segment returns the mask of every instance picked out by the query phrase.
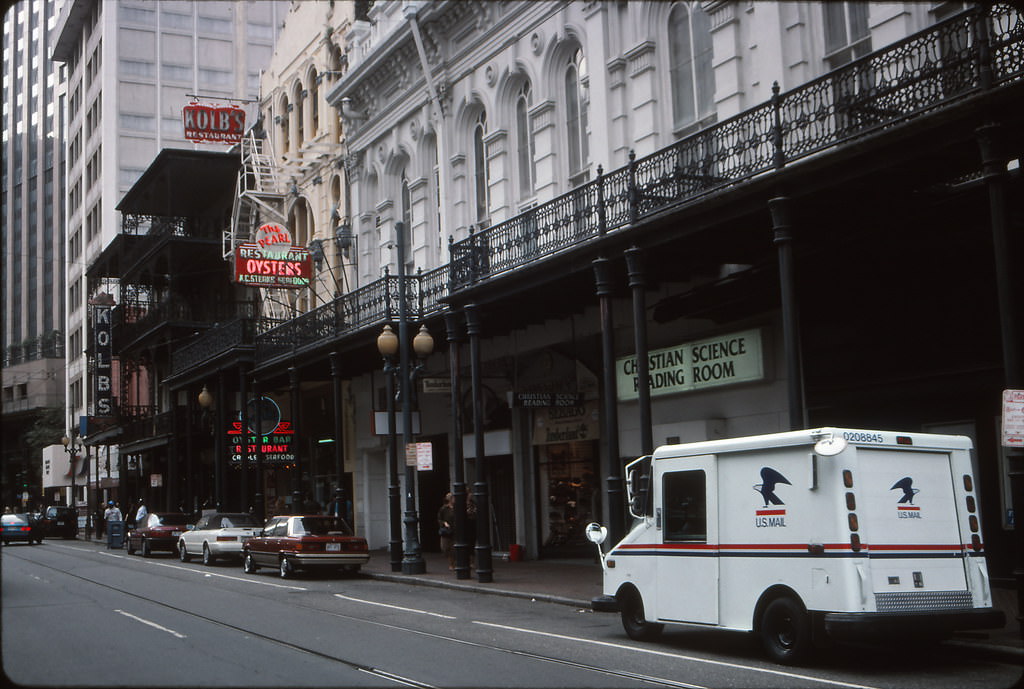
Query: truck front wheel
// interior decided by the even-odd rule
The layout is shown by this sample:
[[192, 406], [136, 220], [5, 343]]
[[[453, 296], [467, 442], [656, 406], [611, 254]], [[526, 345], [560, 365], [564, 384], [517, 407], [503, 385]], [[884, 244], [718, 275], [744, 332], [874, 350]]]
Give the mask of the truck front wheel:
[[645, 617], [643, 602], [639, 592], [633, 590], [625, 593], [622, 598], [621, 605], [621, 618], [624, 629], [629, 637], [634, 640], [643, 641], [653, 640], [659, 636], [664, 628], [664, 624], [648, 622]]
[[788, 597], [776, 599], [767, 605], [761, 617], [760, 632], [762, 644], [772, 660], [781, 664], [791, 665], [799, 662], [806, 658], [812, 647], [811, 629], [808, 614], [796, 600]]

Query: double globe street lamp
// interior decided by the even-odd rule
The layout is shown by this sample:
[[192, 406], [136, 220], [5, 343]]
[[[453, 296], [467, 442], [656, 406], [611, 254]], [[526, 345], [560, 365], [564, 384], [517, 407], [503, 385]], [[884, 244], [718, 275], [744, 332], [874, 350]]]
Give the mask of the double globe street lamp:
[[69, 505], [75, 509], [75, 522], [76, 528], [78, 523], [78, 516], [76, 490], [76, 477], [77, 469], [75, 465], [79, 457], [80, 451], [84, 448], [84, 444], [77, 436], [76, 431], [72, 430], [69, 435], [62, 436], [61, 441], [65, 451], [69, 456], [69, 461], [71, 477], [70, 498]]
[[[426, 570], [417, 533], [418, 521], [416, 509], [416, 466], [406, 459], [405, 474], [405, 553], [400, 559], [401, 537], [398, 515], [400, 506], [397, 459], [397, 443], [394, 375], [399, 375], [397, 398], [401, 400], [403, 445], [407, 458], [412, 441], [412, 410], [414, 381], [423, 369], [425, 359], [433, 352], [435, 342], [424, 324], [412, 341], [412, 348], [417, 360], [415, 368], [410, 369], [410, 362], [406, 322], [404, 308], [400, 308], [399, 333], [395, 334], [390, 325], [385, 325], [377, 340], [377, 347], [385, 362], [386, 391], [389, 441], [388, 459], [389, 469], [389, 506], [391, 529], [390, 551], [392, 571], [400, 571], [405, 574], [423, 574]], [[396, 368], [395, 357], [397, 353], [399, 362]]]

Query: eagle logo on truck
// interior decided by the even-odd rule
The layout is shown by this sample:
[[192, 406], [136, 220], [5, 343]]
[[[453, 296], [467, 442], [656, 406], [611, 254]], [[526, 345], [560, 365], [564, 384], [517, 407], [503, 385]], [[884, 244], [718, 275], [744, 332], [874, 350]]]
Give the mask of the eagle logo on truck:
[[768, 527], [785, 527], [785, 508], [774, 507], [784, 505], [783, 500], [774, 492], [778, 484], [792, 485], [788, 479], [774, 468], [764, 467], [760, 471], [761, 483], [753, 485], [754, 490], [761, 494], [764, 501], [764, 508], [756, 510], [755, 526], [759, 528]]
[[899, 480], [892, 486], [890, 490], [902, 490], [903, 494], [897, 502], [898, 518], [921, 518], [920, 507], [913, 505], [914, 496], [920, 491], [913, 487], [913, 478], [908, 476]]

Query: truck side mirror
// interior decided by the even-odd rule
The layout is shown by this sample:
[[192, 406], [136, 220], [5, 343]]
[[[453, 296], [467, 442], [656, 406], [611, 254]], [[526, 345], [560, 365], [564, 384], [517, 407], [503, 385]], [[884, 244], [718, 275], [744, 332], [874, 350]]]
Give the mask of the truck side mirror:
[[587, 539], [599, 546], [606, 540], [608, 532], [607, 528], [595, 522], [590, 524], [586, 527], [585, 532]]

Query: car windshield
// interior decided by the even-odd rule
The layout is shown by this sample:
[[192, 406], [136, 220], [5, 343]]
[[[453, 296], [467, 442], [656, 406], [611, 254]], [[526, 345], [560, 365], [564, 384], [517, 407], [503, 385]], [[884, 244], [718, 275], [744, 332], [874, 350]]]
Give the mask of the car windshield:
[[28, 519], [26, 515], [22, 514], [4, 514], [0, 519], [0, 523], [7, 525], [23, 525], [28, 523]]
[[296, 535], [351, 535], [351, 529], [343, 519], [333, 517], [325, 516], [323, 517], [304, 517], [299, 520], [296, 531]]
[[223, 528], [237, 528], [260, 527], [259, 522], [252, 515], [246, 514], [225, 514], [221, 524]]
[[187, 525], [189, 522], [188, 516], [184, 514], [166, 514], [158, 516], [160, 525], [167, 526]]

